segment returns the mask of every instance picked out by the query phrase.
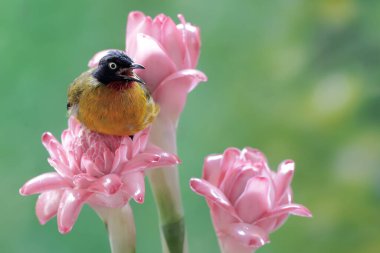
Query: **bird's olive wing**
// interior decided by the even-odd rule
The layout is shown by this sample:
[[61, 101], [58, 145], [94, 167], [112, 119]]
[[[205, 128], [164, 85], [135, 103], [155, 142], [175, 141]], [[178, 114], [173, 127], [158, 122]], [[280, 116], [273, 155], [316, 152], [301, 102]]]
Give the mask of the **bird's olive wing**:
[[91, 76], [90, 72], [83, 72], [79, 77], [75, 79], [68, 89], [67, 102], [67, 110], [70, 112], [71, 109], [78, 104], [82, 94], [86, 87], [87, 86], [89, 86], [92, 79], [91, 80]]

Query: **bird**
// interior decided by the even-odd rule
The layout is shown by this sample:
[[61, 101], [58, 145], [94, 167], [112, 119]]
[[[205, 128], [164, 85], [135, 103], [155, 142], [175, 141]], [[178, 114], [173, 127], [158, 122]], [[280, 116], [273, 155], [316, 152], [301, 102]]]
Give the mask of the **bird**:
[[133, 135], [149, 126], [159, 113], [159, 107], [154, 101], [152, 96], [147, 88], [145, 83], [138, 75], [134, 73], [134, 69], [145, 69], [142, 65], [135, 63], [127, 54], [122, 51], [113, 50], [108, 52], [101, 58], [97, 67], [91, 68], [83, 73], [72, 82], [68, 89], [67, 102], [67, 108], [69, 116], [73, 116], [79, 120], [88, 130], [102, 134], [120, 136], [128, 136], [133, 137]]

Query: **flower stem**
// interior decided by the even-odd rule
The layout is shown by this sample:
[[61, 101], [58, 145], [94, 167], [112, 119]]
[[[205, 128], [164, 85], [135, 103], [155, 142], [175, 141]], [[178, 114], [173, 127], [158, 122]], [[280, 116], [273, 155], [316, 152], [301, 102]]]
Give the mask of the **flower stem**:
[[184, 215], [181, 200], [179, 187], [178, 172], [177, 168], [163, 168], [161, 169], [157, 169], [149, 172], [149, 179], [151, 184], [159, 214], [160, 228], [163, 251], [165, 253], [187, 253], [186, 245]]
[[129, 204], [128, 204], [121, 208], [104, 208], [98, 207], [94, 208], [98, 214], [104, 222], [108, 231], [110, 244], [112, 253], [136, 253], [136, 248], [135, 243], [136, 236], [135, 227], [132, 209]]
[[[179, 181], [178, 167], [171, 167], [169, 168], [163, 168], [152, 170], [147, 173], [155, 199], [157, 208], [158, 210], [162, 245], [163, 253], [188, 253], [187, 246], [184, 218], [184, 213], [182, 205]], [[161, 148], [167, 152], [177, 154], [177, 143], [176, 138], [177, 122], [165, 117], [163, 114], [160, 114], [153, 124], [151, 131], [149, 142]]]

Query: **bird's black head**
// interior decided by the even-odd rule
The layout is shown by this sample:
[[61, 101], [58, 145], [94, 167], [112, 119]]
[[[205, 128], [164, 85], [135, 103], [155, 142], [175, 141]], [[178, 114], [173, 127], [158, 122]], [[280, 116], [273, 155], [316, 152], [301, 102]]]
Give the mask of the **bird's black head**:
[[134, 63], [132, 59], [123, 52], [114, 50], [116, 51], [111, 51], [100, 60], [97, 69], [93, 72], [93, 76], [101, 83], [106, 85], [115, 82], [122, 82], [135, 81], [141, 83], [145, 83], [133, 73], [133, 69], [143, 69], [145, 68], [141, 65]]

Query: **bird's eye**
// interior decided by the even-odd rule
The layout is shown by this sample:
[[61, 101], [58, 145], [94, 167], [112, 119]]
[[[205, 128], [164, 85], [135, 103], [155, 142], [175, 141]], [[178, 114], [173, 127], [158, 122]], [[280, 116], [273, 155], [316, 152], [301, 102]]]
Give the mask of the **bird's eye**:
[[117, 64], [113, 62], [110, 62], [108, 65], [110, 69], [115, 70], [117, 68]]

